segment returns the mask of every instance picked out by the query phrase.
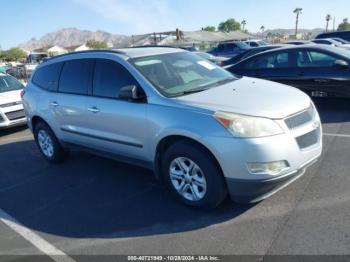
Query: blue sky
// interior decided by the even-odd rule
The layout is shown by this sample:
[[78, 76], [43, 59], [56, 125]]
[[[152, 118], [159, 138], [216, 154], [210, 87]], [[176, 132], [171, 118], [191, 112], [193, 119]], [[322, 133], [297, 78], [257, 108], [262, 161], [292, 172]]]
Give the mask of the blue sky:
[[295, 17], [292, 11], [297, 7], [303, 7], [303, 13], [300, 20], [300, 28], [313, 28], [325, 26], [325, 17], [327, 13], [336, 17], [337, 24], [345, 17], [350, 17], [350, 0], [231, 0], [0, 0], [0, 45], [4, 49], [17, 45], [28, 40], [33, 37], [39, 38], [47, 33], [67, 27], [73, 27], [90, 30], [101, 30], [116, 34], [124, 34], [128, 35], [159, 31], [173, 30], [177, 28], [184, 30], [197, 30], [206, 25], [215, 25], [231, 16], [241, 22], [244, 18], [247, 22], [247, 29], [252, 32], [257, 32], [262, 24], [268, 29], [273, 28], [294, 28]]

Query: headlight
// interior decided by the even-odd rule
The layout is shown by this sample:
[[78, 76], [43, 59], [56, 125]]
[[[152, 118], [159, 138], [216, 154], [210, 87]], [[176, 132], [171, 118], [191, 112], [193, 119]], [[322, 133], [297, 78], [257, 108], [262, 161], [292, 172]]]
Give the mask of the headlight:
[[214, 118], [218, 121], [224, 126], [231, 132], [233, 136], [238, 137], [250, 138], [259, 137], [263, 137], [275, 135], [283, 133], [283, 129], [274, 121], [268, 118], [256, 117], [249, 116], [236, 114], [227, 112], [218, 111], [214, 114]]

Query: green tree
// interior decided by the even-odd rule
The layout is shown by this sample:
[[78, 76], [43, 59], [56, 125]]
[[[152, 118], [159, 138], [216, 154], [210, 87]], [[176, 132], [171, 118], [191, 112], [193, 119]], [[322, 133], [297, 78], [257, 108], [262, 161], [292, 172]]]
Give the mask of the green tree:
[[246, 20], [243, 20], [241, 23], [242, 27], [242, 31], [245, 31], [245, 27], [247, 23]]
[[239, 30], [241, 29], [241, 24], [234, 19], [232, 18], [230, 18], [225, 21], [220, 23], [217, 30], [227, 32]]
[[94, 39], [92, 39], [87, 41], [86, 46], [92, 49], [103, 49], [108, 48], [108, 47], [107, 43], [106, 43], [102, 41], [98, 41]]
[[340, 31], [346, 31], [350, 30], [350, 23], [349, 23], [347, 18], [344, 18], [342, 23], [340, 23], [337, 30]]
[[203, 28], [204, 31], [215, 32], [216, 31], [216, 27], [214, 26], [205, 26], [207, 27]]
[[0, 54], [0, 58], [6, 61], [17, 61], [21, 59], [26, 58], [27, 55], [25, 51], [20, 48], [11, 48], [11, 49], [4, 51], [3, 50]]

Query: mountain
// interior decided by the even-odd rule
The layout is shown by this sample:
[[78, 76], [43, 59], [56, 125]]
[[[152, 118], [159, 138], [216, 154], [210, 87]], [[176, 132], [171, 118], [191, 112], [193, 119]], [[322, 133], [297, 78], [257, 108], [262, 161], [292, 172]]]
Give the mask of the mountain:
[[63, 47], [74, 46], [85, 44], [88, 40], [93, 39], [106, 42], [111, 43], [115, 46], [124, 46], [128, 44], [130, 40], [130, 36], [120, 35], [114, 35], [107, 32], [102, 31], [98, 31], [94, 32], [86, 30], [80, 30], [76, 28], [66, 28], [53, 32], [49, 33], [38, 39], [33, 38], [28, 41], [18, 46], [30, 50], [56, 45]]
[[[295, 29], [267, 29], [263, 33], [259, 33], [255, 34], [258, 35], [266, 37], [267, 34], [269, 33], [273, 34], [286, 35], [294, 35], [295, 31]], [[298, 33], [299, 33], [306, 36], [310, 36], [310, 38], [314, 38], [315, 37], [319, 34], [324, 32], [324, 29], [318, 28], [314, 28], [316, 29], [298, 29]]]

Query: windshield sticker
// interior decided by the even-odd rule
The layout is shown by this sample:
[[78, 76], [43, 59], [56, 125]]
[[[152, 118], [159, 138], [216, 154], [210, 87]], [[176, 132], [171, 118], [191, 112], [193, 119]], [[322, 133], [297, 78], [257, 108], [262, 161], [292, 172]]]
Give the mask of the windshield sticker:
[[213, 65], [208, 62], [203, 60], [204, 61], [198, 61], [197, 63], [202, 66], [209, 70], [213, 70], [216, 69], [216, 66]]
[[134, 63], [138, 66], [145, 66], [157, 64], [161, 64], [163, 62], [160, 60], [153, 59], [155, 60], [145, 60], [136, 62]]

